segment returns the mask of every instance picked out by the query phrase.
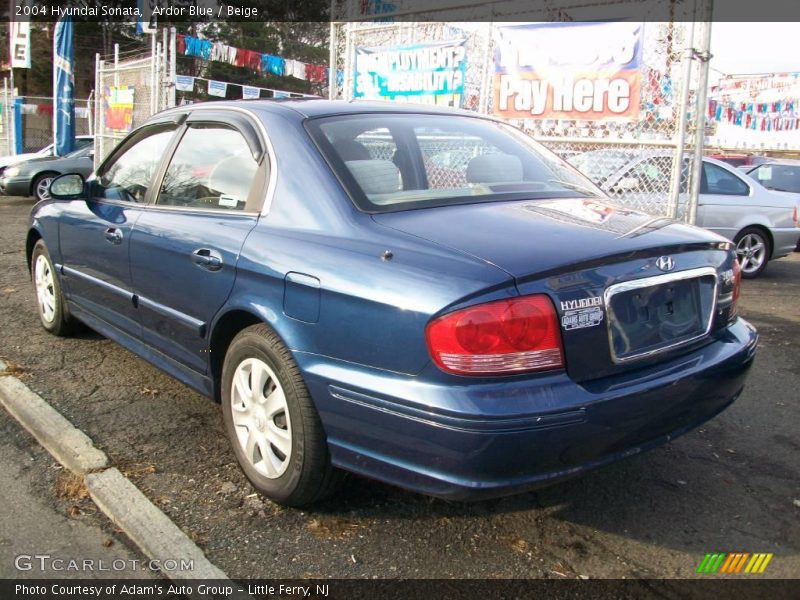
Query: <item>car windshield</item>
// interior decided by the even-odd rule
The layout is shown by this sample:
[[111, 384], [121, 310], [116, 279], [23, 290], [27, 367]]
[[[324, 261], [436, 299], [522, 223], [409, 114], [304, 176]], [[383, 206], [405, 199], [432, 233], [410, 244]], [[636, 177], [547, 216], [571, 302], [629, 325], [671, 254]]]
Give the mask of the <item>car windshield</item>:
[[585, 175], [595, 182], [601, 184], [617, 171], [627, 164], [633, 157], [633, 153], [624, 151], [614, 150], [597, 150], [585, 152], [567, 159], [570, 163]]
[[358, 206], [370, 212], [384, 212], [456, 204], [523, 199], [539, 199], [569, 197], [603, 197], [603, 193], [572, 167], [510, 126], [484, 119], [453, 115], [389, 114], [382, 113], [328, 117], [308, 121], [308, 130]]
[[92, 150], [92, 146], [84, 146], [86, 147], [79, 148], [65, 155], [65, 157], [72, 158], [76, 158], [85, 157], [89, 155]]

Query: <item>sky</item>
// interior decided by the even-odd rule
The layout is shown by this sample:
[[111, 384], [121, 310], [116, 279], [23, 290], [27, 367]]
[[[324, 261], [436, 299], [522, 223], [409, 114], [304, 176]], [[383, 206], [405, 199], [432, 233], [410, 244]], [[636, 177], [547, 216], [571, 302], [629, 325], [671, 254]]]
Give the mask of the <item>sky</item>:
[[[716, 22], [712, 24], [711, 43], [711, 68], [726, 74], [741, 74], [771, 72], [800, 72], [800, 42], [800, 23], [795, 22], [773, 23], [746, 23]], [[712, 69], [709, 80], [713, 81], [721, 75]]]

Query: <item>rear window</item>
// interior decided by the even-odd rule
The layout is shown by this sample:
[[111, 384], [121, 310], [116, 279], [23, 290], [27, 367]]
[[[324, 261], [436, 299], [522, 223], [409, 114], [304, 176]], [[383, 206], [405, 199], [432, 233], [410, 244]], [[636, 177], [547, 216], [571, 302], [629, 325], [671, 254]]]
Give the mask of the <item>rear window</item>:
[[462, 203], [570, 197], [603, 197], [603, 193], [575, 169], [519, 132], [508, 126], [488, 120], [454, 115], [382, 114], [340, 116], [309, 120], [307, 124], [309, 132], [357, 205], [368, 212], [385, 212]]

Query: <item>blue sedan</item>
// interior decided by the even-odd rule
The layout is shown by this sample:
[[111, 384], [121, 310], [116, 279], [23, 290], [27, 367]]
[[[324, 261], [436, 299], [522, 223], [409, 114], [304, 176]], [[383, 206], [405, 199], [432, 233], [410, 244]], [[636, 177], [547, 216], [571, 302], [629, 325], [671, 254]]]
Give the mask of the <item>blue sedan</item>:
[[461, 499], [497, 496], [548, 484], [661, 444], [703, 423], [732, 403], [740, 394], [757, 345], [757, 332], [736, 313], [741, 273], [730, 242], [710, 232], [613, 205], [588, 179], [512, 127], [470, 113], [402, 105], [305, 100], [208, 103], [160, 112], [126, 138], [86, 181], [78, 174], [60, 176], [51, 184], [51, 199], [33, 207], [26, 247], [42, 325], [54, 335], [69, 335], [80, 321], [221, 404], [225, 426], [240, 466], [258, 492], [286, 505], [308, 505], [332, 493], [347, 470], [437, 497]]

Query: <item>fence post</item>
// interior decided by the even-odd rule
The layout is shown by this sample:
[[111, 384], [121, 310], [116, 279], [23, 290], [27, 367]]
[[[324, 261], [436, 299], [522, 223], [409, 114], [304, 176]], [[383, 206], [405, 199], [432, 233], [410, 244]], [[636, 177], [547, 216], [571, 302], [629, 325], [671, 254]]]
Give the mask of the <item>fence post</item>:
[[684, 52], [683, 79], [681, 86], [681, 99], [679, 107], [678, 127], [675, 140], [675, 151], [671, 176], [668, 201], [666, 209], [666, 216], [676, 219], [678, 209], [681, 184], [681, 176], [686, 138], [689, 96], [691, 84], [691, 75], [695, 26], [694, 20], [689, 27], [689, 38]]
[[329, 91], [328, 98], [331, 100], [335, 99], [337, 86], [337, 74], [336, 53], [338, 40], [337, 39], [337, 26], [333, 20], [333, 3], [332, 1], [331, 10], [331, 20], [329, 34]]
[[493, 62], [491, 55], [492, 44], [492, 40], [494, 33], [494, 24], [492, 20], [487, 26], [486, 38], [483, 55], [483, 68], [479, 90], [479, 101], [478, 112], [485, 115], [488, 111], [488, 101], [490, 73]]
[[693, 175], [691, 179], [691, 190], [686, 221], [691, 224], [696, 224], [698, 197], [700, 188], [703, 150], [705, 138], [705, 118], [707, 110], [707, 93], [710, 52], [711, 20], [713, 0], [705, 0], [702, 19], [704, 23], [698, 56], [700, 63], [700, 69], [695, 110], [695, 130], [693, 170]]
[[175, 26], [170, 28], [169, 53], [169, 91], [168, 106], [173, 108], [176, 104], [176, 67], [177, 45], [177, 35]]

